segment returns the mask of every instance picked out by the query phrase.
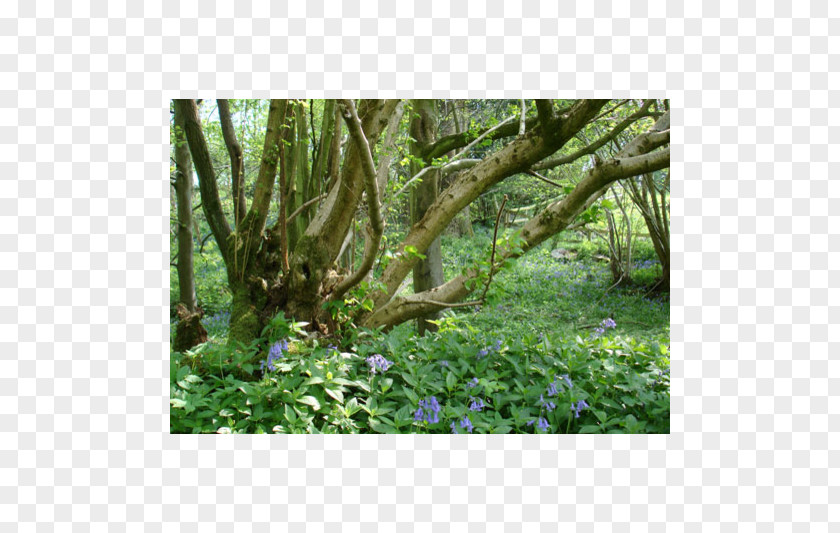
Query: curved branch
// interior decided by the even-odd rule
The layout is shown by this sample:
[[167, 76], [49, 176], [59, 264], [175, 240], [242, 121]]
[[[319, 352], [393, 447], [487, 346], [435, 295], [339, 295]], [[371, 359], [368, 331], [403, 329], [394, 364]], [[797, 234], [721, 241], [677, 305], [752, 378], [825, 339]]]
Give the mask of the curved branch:
[[224, 141], [228, 151], [231, 163], [231, 178], [233, 197], [235, 225], [238, 227], [246, 213], [246, 203], [244, 191], [243, 154], [242, 148], [236, 137], [230, 112], [230, 108], [228, 100], [224, 99], [217, 100], [219, 113], [219, 118]]
[[622, 132], [638, 120], [650, 115], [649, 108], [656, 101], [651, 99], [644, 102], [639, 110], [622, 121], [618, 124], [608, 133], [589, 145], [569, 155], [557, 157], [540, 162], [533, 166], [533, 170], [547, 170], [561, 165], [570, 163], [586, 155], [592, 154], [618, 136]]
[[[577, 216], [600, 198], [608, 187], [618, 180], [663, 169], [670, 165], [670, 146], [658, 151], [659, 143], [669, 142], [669, 129], [659, 130], [670, 126], [667, 112], [649, 133], [641, 135], [623, 148], [616, 159], [609, 160], [591, 169], [569, 195], [545, 208], [542, 212], [527, 222], [520, 233], [525, 240], [521, 252], [505, 251], [501, 259], [516, 258], [537, 246], [553, 235], [569, 227]], [[378, 305], [375, 311], [365, 319], [364, 325], [368, 327], [390, 327], [403, 322], [444, 308], [460, 300], [472, 291], [467, 289], [467, 282], [480, 276], [478, 270], [472, 269], [464, 275], [459, 276], [432, 290], [405, 296], [396, 297]]]
[[175, 99], [175, 104], [184, 117], [184, 131], [190, 150], [195, 168], [199, 178], [199, 187], [204, 213], [213, 234], [219, 244], [219, 248], [223, 258], [227, 264], [229, 257], [228, 249], [226, 245], [228, 237], [232, 232], [222, 209], [215, 173], [210, 157], [206, 139], [202, 129], [195, 100]]
[[365, 189], [367, 200], [369, 220], [362, 263], [356, 271], [337, 285], [331, 297], [332, 301], [343, 297], [344, 293], [358, 283], [368, 274], [374, 263], [384, 229], [384, 225], [380, 210], [379, 189], [377, 185], [377, 176], [370, 147], [362, 129], [362, 124], [352, 100], [342, 100], [346, 111], [344, 117], [348, 127], [350, 136], [360, 153], [364, 175]]
[[[557, 118], [550, 128], [534, 128], [512, 141], [499, 151], [487, 157], [475, 166], [462, 174], [445, 190], [438, 197], [420, 221], [413, 226], [406, 237], [400, 251], [409, 245], [414, 246], [420, 254], [425, 252], [432, 242], [443, 230], [457, 213], [494, 185], [508, 177], [527, 170], [543, 158], [557, 151], [596, 115], [605, 104], [607, 100], [583, 100], [576, 103], [565, 116]], [[375, 305], [382, 305], [391, 298], [418, 260], [417, 256], [409, 254], [391, 261], [382, 276], [386, 289], [375, 297]]]

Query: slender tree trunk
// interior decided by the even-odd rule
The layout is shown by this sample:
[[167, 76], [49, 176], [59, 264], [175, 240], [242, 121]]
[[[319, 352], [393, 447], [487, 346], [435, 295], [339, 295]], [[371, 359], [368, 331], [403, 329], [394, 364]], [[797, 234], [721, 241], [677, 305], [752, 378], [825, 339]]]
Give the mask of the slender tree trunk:
[[[413, 117], [410, 128], [411, 135], [415, 141], [411, 147], [411, 154], [419, 158], [436, 138], [437, 122], [436, 102], [432, 100], [413, 100]], [[442, 267], [442, 253], [439, 235], [433, 240], [424, 253], [426, 257], [417, 262], [413, 269], [414, 293], [424, 292], [440, 285], [444, 282]], [[422, 177], [422, 182], [413, 189], [411, 197], [411, 221], [414, 225], [420, 221], [437, 198], [440, 172], [432, 169]], [[437, 331], [437, 326], [430, 321], [438, 318], [440, 313], [434, 312], [417, 319], [417, 331], [421, 336], [427, 331]], [[412, 163], [411, 168], [412, 174], [415, 175], [423, 169], [418, 163]], [[431, 163], [426, 161], [426, 165]]]
[[191, 157], [184, 134], [184, 115], [176, 106], [174, 119], [175, 125], [176, 192], [178, 219], [178, 272], [180, 297], [178, 306], [176, 306], [179, 322], [176, 328], [176, 337], [173, 345], [174, 351], [183, 352], [207, 340], [207, 333], [200, 321], [203, 312], [198, 308], [195, 287], [192, 227], [193, 223], [192, 208], [193, 174]]

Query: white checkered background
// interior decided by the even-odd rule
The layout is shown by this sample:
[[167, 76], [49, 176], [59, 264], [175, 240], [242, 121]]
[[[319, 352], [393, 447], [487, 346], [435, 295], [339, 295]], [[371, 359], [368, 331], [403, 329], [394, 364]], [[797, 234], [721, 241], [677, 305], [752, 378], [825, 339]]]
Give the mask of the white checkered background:
[[[840, 238], [828, 228], [838, 228], [840, 112], [840, 2], [711, 2], [581, 2], [558, 9], [549, 2], [349, 2], [208, 2], [204, 1], [46, 2], [7, 0], [0, 9], [0, 423], [0, 531], [269, 531], [374, 530], [556, 531], [559, 523], [573, 523], [581, 531], [835, 531], [840, 518], [840, 402], [828, 396], [839, 387], [837, 314]], [[672, 435], [668, 436], [310, 436], [177, 436], [168, 434], [168, 100], [173, 97], [348, 96], [517, 97], [670, 96], [673, 109]]]

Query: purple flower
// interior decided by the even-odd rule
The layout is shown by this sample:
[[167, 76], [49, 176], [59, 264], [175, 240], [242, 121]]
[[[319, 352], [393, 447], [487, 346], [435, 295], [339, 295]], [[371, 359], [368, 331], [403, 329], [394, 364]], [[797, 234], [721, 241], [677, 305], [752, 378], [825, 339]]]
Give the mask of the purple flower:
[[440, 363], [441, 366], [444, 367], [449, 367], [449, 362], [446, 360], [441, 360]]
[[565, 374], [562, 376], [565, 381], [570, 389], [572, 388], [572, 382], [568, 374]]
[[384, 373], [394, 363], [388, 360], [380, 354], [375, 354], [365, 359], [370, 367], [370, 371], [374, 374], [376, 374], [376, 368], [380, 369], [380, 373]]
[[466, 416], [461, 420], [460, 424], [461, 428], [468, 430], [466, 431], [472, 434], [473, 426], [468, 416]]
[[589, 408], [589, 406], [584, 400], [580, 400], [576, 406], [573, 402], [571, 405], [571, 410], [575, 412], [575, 418], [579, 418], [579, 413], [583, 410]]
[[441, 408], [435, 396], [431, 396], [428, 400], [419, 400], [419, 407], [414, 416], [415, 421], [419, 421], [424, 420], [431, 424], [439, 422], [439, 413]]
[[550, 411], [552, 411], [556, 408], [556, 404], [553, 402], [549, 400], [549, 401], [544, 400], [543, 394], [542, 396], [541, 394], [540, 400], [542, 407]]
[[283, 352], [288, 349], [288, 343], [285, 339], [277, 342], [270, 348], [268, 356], [266, 360], [261, 361], [261, 369], [264, 373], [266, 368], [270, 371], [275, 371], [276, 369], [275, 362], [283, 358]]
[[552, 382], [548, 384], [548, 392], [547, 390], [549, 397], [550, 397], [558, 395], [558, 393], [555, 382]]
[[475, 377], [467, 383], [467, 389], [472, 388], [479, 385], [479, 379], [476, 377]]
[[545, 431], [549, 430], [550, 429], [550, 425], [546, 419], [542, 417], [540, 417], [537, 424], [538, 429]]
[[489, 351], [485, 348], [484, 348], [480, 350], [477, 355], [477, 359], [481, 359], [488, 355]]
[[477, 412], [481, 412], [485, 405], [482, 399], [480, 398], [472, 398], [472, 401], [469, 407], [470, 410], [473, 411]]

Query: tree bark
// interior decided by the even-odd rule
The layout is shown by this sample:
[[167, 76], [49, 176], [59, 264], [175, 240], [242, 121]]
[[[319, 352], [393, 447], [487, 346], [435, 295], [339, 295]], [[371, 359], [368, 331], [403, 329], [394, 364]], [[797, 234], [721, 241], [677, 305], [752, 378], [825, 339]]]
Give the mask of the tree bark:
[[243, 156], [242, 148], [236, 137], [230, 113], [230, 108], [228, 100], [219, 98], [218, 103], [219, 117], [224, 140], [228, 151], [231, 163], [231, 180], [233, 197], [234, 213], [234, 223], [237, 228], [245, 216], [247, 208], [244, 191], [244, 179]]
[[[299, 241], [290, 260], [290, 271], [287, 282], [289, 299], [286, 310], [288, 315], [308, 322], [317, 322], [322, 298], [322, 284], [329, 274], [329, 269], [336, 259], [362, 196], [364, 185], [363, 155], [356, 143], [348, 143], [344, 158], [344, 162], [336, 180], [318, 212]], [[374, 146], [399, 102], [395, 100], [363, 100], [357, 108], [365, 138], [369, 146]]]
[[[432, 100], [412, 100], [413, 110], [410, 132], [414, 142], [411, 146], [411, 154], [419, 159], [435, 138], [438, 124], [436, 108], [436, 102]], [[436, 236], [423, 253], [426, 257], [417, 261], [413, 268], [413, 280], [415, 293], [425, 292], [444, 283], [440, 236]], [[432, 169], [424, 175], [421, 182], [412, 191], [410, 200], [411, 212], [411, 222], [415, 224], [420, 221], [437, 198], [440, 171]], [[437, 311], [417, 319], [417, 332], [423, 336], [427, 331], [437, 331], [436, 325], [430, 321], [439, 318]], [[420, 163], [414, 162], [410, 166], [412, 175], [416, 175], [424, 168]], [[431, 161], [424, 161], [426, 166]]]
[[177, 311], [179, 322], [176, 328], [176, 335], [173, 350], [183, 352], [199, 344], [207, 341], [207, 333], [200, 321], [203, 312], [198, 308], [195, 287], [192, 224], [193, 226], [192, 207], [193, 177], [191, 157], [184, 134], [184, 119], [182, 108], [176, 106], [174, 115], [175, 131], [175, 147], [176, 177], [175, 188], [177, 200], [178, 229], [177, 233], [178, 247], [178, 257], [179, 305]]

